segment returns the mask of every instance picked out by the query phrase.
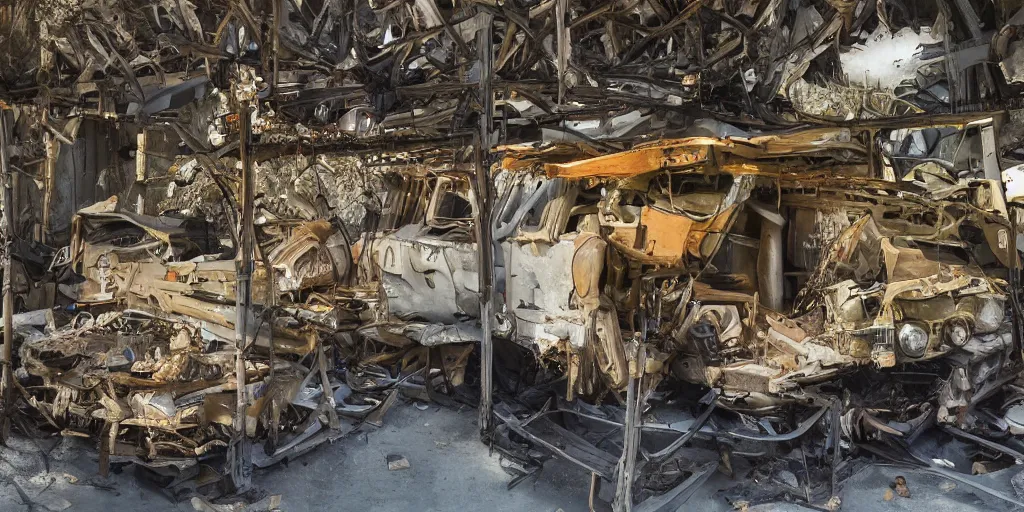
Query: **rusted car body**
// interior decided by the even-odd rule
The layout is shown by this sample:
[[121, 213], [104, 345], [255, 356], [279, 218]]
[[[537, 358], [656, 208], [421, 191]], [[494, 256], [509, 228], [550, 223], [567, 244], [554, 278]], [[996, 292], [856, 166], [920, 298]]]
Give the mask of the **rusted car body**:
[[[924, 419], [975, 433], [993, 412], [980, 405], [1018, 375], [1014, 281], [1020, 268], [1015, 230], [1001, 184], [975, 153], [957, 162], [948, 149], [908, 158], [897, 150], [872, 147], [887, 138], [899, 143], [938, 129], [978, 147], [989, 119], [960, 119], [923, 126], [891, 125], [863, 131], [835, 128], [745, 137], [698, 137], [641, 144], [628, 151], [604, 153], [585, 144], [503, 147], [504, 159], [493, 168], [495, 204], [490, 223], [496, 255], [496, 335], [529, 350], [563, 396], [557, 412], [606, 406], [609, 394], [625, 394], [633, 382], [644, 381], [643, 409], [658, 383], [715, 390], [712, 406], [770, 426], [770, 432], [803, 432], [831, 409], [845, 440], [911, 435]], [[407, 199], [413, 181], [422, 196], [391, 212], [407, 220], [374, 235], [373, 256], [389, 299], [391, 323], [387, 331], [427, 345], [479, 340], [478, 319], [471, 197], [459, 215], [431, 222], [431, 208], [451, 195], [450, 177], [406, 177], [388, 194]], [[891, 397], [846, 382], [866, 373], [882, 380], [889, 369], [917, 367], [934, 378], [932, 390], [912, 396], [913, 406], [894, 409]], [[528, 427], [520, 419], [536, 414], [518, 396], [497, 392], [506, 399], [495, 412], [511, 429], [542, 446], [554, 446], [572, 436], [549, 425]], [[573, 446], [606, 461], [567, 457], [611, 481], [623, 450], [573, 442]], [[777, 417], [811, 410], [808, 423], [796, 425]], [[442, 312], [433, 297], [447, 297]]]

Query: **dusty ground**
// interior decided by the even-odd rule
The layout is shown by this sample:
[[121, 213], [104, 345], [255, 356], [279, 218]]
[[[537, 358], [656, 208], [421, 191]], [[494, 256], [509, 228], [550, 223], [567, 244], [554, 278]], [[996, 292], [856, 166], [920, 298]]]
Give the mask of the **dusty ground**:
[[[291, 512], [355, 510], [364, 511], [435, 511], [458, 510], [568, 512], [587, 510], [588, 474], [565, 464], [549, 463], [538, 477], [508, 491], [506, 487], [511, 477], [499, 467], [499, 458], [478, 441], [475, 410], [455, 411], [431, 406], [425, 411], [408, 404], [394, 407], [385, 418], [385, 427], [357, 434], [320, 448], [289, 465], [257, 472], [253, 481], [262, 491], [283, 496], [282, 511]], [[158, 492], [140, 485], [130, 469], [105, 479], [96, 475], [97, 457], [84, 442], [15, 440], [10, 447], [0, 447], [0, 512], [59, 511], [101, 512], [135, 510], [150, 512], [194, 510], [189, 503], [174, 504]], [[858, 473], [843, 487], [843, 511], [881, 511], [954, 512], [1012, 509], [1000, 501], [975, 495], [962, 484], [952, 485], [942, 477], [873, 466]], [[717, 474], [683, 509], [707, 512], [732, 510], [723, 495], [732, 482]], [[912, 493], [911, 499], [884, 500], [888, 484], [896, 474], [906, 474]], [[1013, 495], [1007, 480], [1017, 469], [977, 478], [985, 485]], [[386, 455], [402, 454], [412, 467], [401, 471], [387, 471]], [[775, 504], [753, 507], [749, 510], [805, 510], [800, 506]]]
[[[478, 438], [475, 410], [455, 411], [431, 405], [424, 411], [408, 404], [398, 405], [387, 413], [382, 429], [373, 428], [322, 447], [292, 463], [255, 473], [254, 484], [269, 493], [283, 495], [282, 511], [290, 512], [357, 510], [368, 512], [414, 510], [419, 511], [472, 510], [487, 502], [487, 512], [520, 511], [585, 511], [590, 477], [569, 466], [550, 464], [535, 483], [527, 481], [510, 491], [505, 489], [511, 477], [500, 468], [497, 454], [491, 455]], [[58, 443], [16, 439], [9, 448], [0, 448], [0, 512], [28, 512], [24, 497], [36, 503], [35, 511], [68, 510], [87, 512], [142, 510], [147, 512], [192, 511], [190, 503], [175, 504], [154, 490], [141, 486], [129, 469], [105, 479], [95, 474], [98, 462], [95, 452], [82, 442]], [[411, 467], [401, 471], [387, 471], [386, 455], [399, 453], [407, 458]], [[40, 449], [53, 450], [44, 458]], [[19, 486], [27, 496], [19, 495]]]

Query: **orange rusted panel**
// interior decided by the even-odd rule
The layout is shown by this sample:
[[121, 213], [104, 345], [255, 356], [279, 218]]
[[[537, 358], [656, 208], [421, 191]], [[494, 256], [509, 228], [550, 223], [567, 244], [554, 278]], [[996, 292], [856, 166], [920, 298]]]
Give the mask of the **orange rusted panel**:
[[586, 177], [629, 177], [661, 169], [681, 167], [703, 163], [708, 159], [709, 149], [706, 145], [667, 146], [659, 144], [569, 163], [559, 164], [546, 164], [544, 168], [549, 177], [581, 178]]
[[644, 207], [641, 211], [639, 229], [631, 227], [616, 227], [608, 237], [611, 244], [631, 259], [647, 264], [670, 266], [677, 266], [684, 263], [684, 256], [696, 259], [706, 259], [713, 255], [717, 242], [707, 247], [705, 241], [710, 241], [708, 234], [717, 236], [726, 230], [736, 208], [731, 206], [707, 221], [696, 222], [686, 216], [667, 213], [650, 207]]

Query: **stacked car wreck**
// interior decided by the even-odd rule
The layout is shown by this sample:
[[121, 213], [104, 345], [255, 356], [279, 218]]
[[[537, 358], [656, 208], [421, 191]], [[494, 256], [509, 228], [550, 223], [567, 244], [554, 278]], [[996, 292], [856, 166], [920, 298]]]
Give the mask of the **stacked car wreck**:
[[[556, 455], [592, 473], [592, 507], [608, 502], [617, 510], [676, 509], [716, 471], [746, 476], [727, 497], [739, 508], [758, 501], [798, 500], [835, 510], [842, 481], [861, 465], [880, 461], [934, 472], [971, 486], [960, 474], [998, 471], [1024, 460], [1024, 384], [1021, 380], [1021, 110], [1021, 8], [1010, 3], [824, 1], [704, 2], [549, 0], [470, 2], [332, 0], [159, 2], [28, 2], [0, 7], [0, 42], [12, 57], [0, 67], [7, 290], [4, 415], [23, 434], [85, 437], [97, 442], [102, 468], [133, 462], [179, 497], [225, 479], [225, 490], [244, 491], [251, 466], [264, 467], [381, 420], [398, 398], [479, 405], [481, 433], [519, 483]], [[1024, 497], [978, 488], [1005, 503], [1024, 507]]]
[[[751, 444], [808, 443], [817, 421], [828, 427], [817, 462], [835, 471], [842, 452], [862, 442], [904, 443], [938, 423], [957, 435], [991, 434], [994, 423], [1008, 436], [1012, 418], [1002, 418], [1020, 369], [1014, 323], [1018, 261], [1015, 229], [997, 169], [986, 167], [982, 152], [992, 119], [938, 118], [925, 125], [901, 122], [858, 128], [825, 128], [773, 135], [721, 137], [699, 136], [638, 145], [628, 151], [605, 153], [585, 143], [502, 147], [504, 158], [493, 170], [496, 198], [491, 223], [495, 252], [497, 335], [526, 349], [537, 359], [498, 356], [499, 377], [496, 410], [510, 458], [530, 459], [508, 435], [554, 451], [611, 482], [624, 470], [615, 466], [628, 458], [620, 441], [608, 442], [608, 425], [624, 426], [623, 410], [596, 412], [635, 392], [638, 410], [652, 413], [631, 428], [666, 432], [688, 425], [671, 444], [656, 435], [644, 449], [657, 450], [660, 471], [694, 435], [714, 439], [721, 456], [759, 451], [722, 442], [723, 437]], [[468, 228], [474, 217], [472, 191], [463, 178], [440, 175], [396, 177], [385, 207], [394, 217], [370, 245], [394, 322], [366, 327], [363, 334], [375, 339], [398, 335], [428, 346], [481, 341], [473, 242]], [[668, 399], [693, 385], [714, 391], [696, 425], [658, 423]], [[759, 453], [804, 457], [803, 487], [818, 490], [806, 468], [808, 453], [798, 444], [795, 450], [777, 448]], [[946, 149], [908, 156], [907, 145], [924, 138], [946, 142]], [[563, 416], [580, 416], [598, 424], [603, 446], [589, 440], [594, 433]], [[1013, 464], [1014, 447], [971, 462]], [[665, 489], [663, 483], [634, 491], [639, 498]]]
[[19, 389], [48, 425], [67, 435], [100, 436], [104, 453], [115, 463], [122, 460], [186, 470], [224, 449], [229, 441], [237, 385], [248, 386], [252, 400], [246, 409], [246, 435], [270, 439], [267, 449], [252, 460], [260, 467], [342, 434], [337, 413], [364, 418], [381, 401], [352, 400], [349, 385], [328, 378], [326, 368], [334, 369], [335, 347], [322, 341], [349, 332], [372, 316], [370, 294], [345, 285], [350, 265], [349, 252], [338, 230], [325, 221], [269, 223], [261, 226], [261, 239], [278, 241], [265, 249], [265, 266], [258, 267], [253, 280], [252, 355], [246, 361], [244, 381], [235, 370], [236, 262], [223, 258], [222, 247], [204, 219], [166, 216], [154, 217], [120, 211], [116, 197], [80, 211], [74, 220], [68, 267], [83, 278], [80, 283], [60, 285], [77, 299], [65, 326], [54, 326], [55, 313], [35, 312], [21, 327], [26, 336], [20, 348]]

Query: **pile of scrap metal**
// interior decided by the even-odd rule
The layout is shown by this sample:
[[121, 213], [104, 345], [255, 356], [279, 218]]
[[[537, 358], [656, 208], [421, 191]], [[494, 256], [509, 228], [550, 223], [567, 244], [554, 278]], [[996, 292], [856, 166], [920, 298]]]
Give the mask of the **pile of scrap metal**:
[[[38, 0], [0, 3], [0, 97], [16, 111], [12, 137], [0, 139], [5, 180], [5, 235], [16, 317], [5, 335], [18, 337], [17, 380], [19, 428], [100, 438], [105, 466], [123, 457], [160, 470], [163, 482], [177, 487], [225, 452], [233, 484], [247, 482], [246, 439], [267, 441], [251, 458], [258, 466], [291, 456], [351, 428], [345, 417], [376, 422], [400, 390], [419, 398], [480, 400], [484, 437], [526, 475], [555, 453], [593, 472], [595, 492], [621, 509], [670, 507], [713, 473], [749, 458], [760, 476], [782, 482], [746, 493], [745, 502], [791, 495], [833, 507], [843, 470], [865, 453], [934, 471], [996, 469], [1024, 458], [1024, 382], [1017, 382], [1020, 366], [1019, 201], [1024, 171], [999, 165], [1024, 159], [1019, 141], [996, 136], [1024, 132], [1023, 115], [965, 117], [964, 112], [1014, 107], [1022, 87], [1024, 9], [1006, 2], [826, 0], [703, 1], [633, 0], [378, 1], [374, 0]], [[959, 455], [922, 456], [919, 444], [942, 435], [958, 438]]]
[[[509, 146], [495, 178], [498, 199], [492, 220], [503, 308], [497, 308], [507, 327], [507, 338], [533, 355], [496, 349], [496, 416], [501, 422], [492, 440], [527, 473], [539, 467], [538, 452], [559, 455], [588, 470], [616, 491], [600, 495], [625, 510], [635, 502], [645, 511], [678, 504], [718, 467], [729, 473], [741, 458], [756, 468], [750, 482], [772, 480], [776, 485], [737, 490], [736, 501], [753, 502], [789, 496], [834, 508], [843, 469], [865, 454], [939, 471], [992, 471], [1014, 465], [1024, 451], [1024, 390], [1021, 376], [1019, 255], [1015, 221], [1022, 205], [1006, 204], [998, 166], [984, 155], [992, 119], [935, 119], [927, 126], [880, 125], [868, 128], [825, 128], [775, 135], [665, 140], [598, 156], [587, 145]], [[959, 455], [938, 455], [920, 446], [939, 435], [964, 441]], [[1024, 498], [1003, 495], [1019, 507]]]
[[351, 259], [344, 235], [327, 221], [277, 221], [259, 225], [257, 237], [262, 258], [253, 275], [248, 339], [253, 346], [245, 353], [243, 378], [236, 370], [236, 265], [202, 219], [170, 216], [149, 216], [123, 211], [115, 197], [79, 211], [74, 220], [69, 257], [54, 264], [69, 267], [80, 280], [60, 286], [76, 300], [69, 311], [52, 313], [45, 310], [18, 315], [14, 325], [21, 339], [16, 386], [33, 412], [16, 418], [24, 432], [56, 431], [64, 435], [100, 438], [103, 470], [110, 464], [134, 462], [157, 472], [165, 485], [210, 484], [218, 481], [203, 465], [218, 467], [230, 439], [238, 385], [247, 386], [251, 400], [245, 410], [245, 431], [248, 438], [265, 440], [264, 445], [253, 450], [252, 461], [258, 468], [292, 457], [348, 432], [360, 421], [378, 421], [394, 391], [376, 375], [335, 371], [352, 352], [350, 332], [374, 317], [375, 291], [347, 285]]
[[[388, 134], [445, 139], [474, 132], [474, 115], [482, 106], [471, 93], [482, 75], [493, 80], [501, 135], [521, 140], [654, 136], [687, 127], [694, 113], [743, 124], [781, 126], [816, 120], [864, 119], [915, 113], [955, 112], [1003, 104], [1018, 96], [1024, 77], [1020, 36], [1024, 17], [1013, 3], [980, 0], [880, 2], [870, 0], [656, 1], [628, 0], [512, 0], [501, 2], [453, 2], [446, 0], [181, 1], [95, 0], [84, 2], [40, 0], [4, 6], [2, 47], [12, 57], [0, 65], [0, 94], [20, 102], [32, 102], [40, 95], [53, 110], [47, 128], [68, 143], [76, 136], [82, 116], [160, 118], [162, 111], [197, 99], [218, 80], [219, 69], [236, 61], [260, 66], [260, 75], [272, 87], [278, 123], [326, 126], [346, 137], [376, 137]], [[481, 66], [479, 38], [490, 51], [486, 70]]]

